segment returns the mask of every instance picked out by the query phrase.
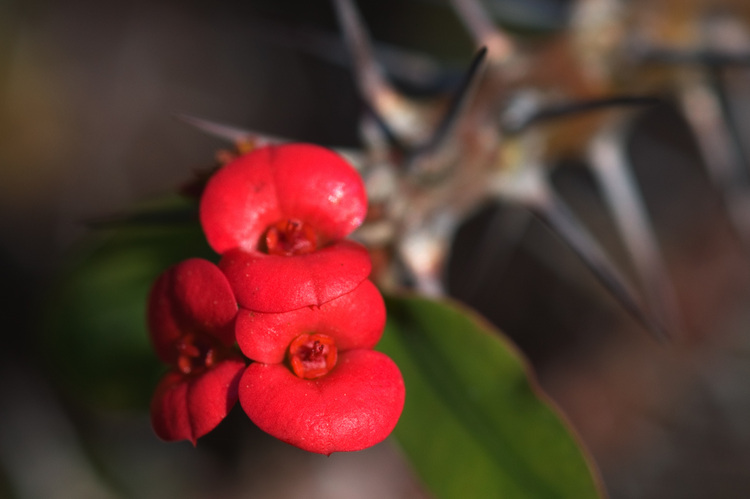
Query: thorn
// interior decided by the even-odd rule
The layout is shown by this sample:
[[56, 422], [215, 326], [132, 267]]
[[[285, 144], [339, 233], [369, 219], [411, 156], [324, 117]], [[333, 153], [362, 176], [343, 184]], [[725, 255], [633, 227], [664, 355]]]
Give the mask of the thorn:
[[290, 142], [290, 140], [268, 135], [262, 134], [248, 130], [207, 120], [184, 114], [176, 113], [175, 117], [180, 120], [209, 135], [229, 142], [234, 145], [244, 145], [251, 144], [255, 147], [271, 144]]
[[724, 67], [743, 67], [750, 66], [750, 52], [742, 52], [710, 49], [696, 50], [687, 50], [683, 51], [665, 48], [655, 47], [633, 47], [636, 59], [645, 64], [684, 65], [693, 65], [711, 69], [718, 69]]
[[644, 308], [630, 284], [611, 261], [603, 250], [562, 200], [550, 191], [545, 201], [527, 206], [531, 211], [563, 239], [593, 273], [599, 281], [620, 303], [627, 312], [638, 321], [660, 342], [665, 342], [671, 338], [663, 325]]
[[572, 101], [534, 110], [534, 112], [524, 117], [515, 117], [511, 120], [506, 120], [504, 127], [506, 133], [519, 133], [537, 124], [553, 120], [567, 117], [571, 115], [617, 107], [634, 107], [651, 106], [663, 103], [663, 100], [655, 96], [644, 96], [620, 95], [582, 101]]
[[453, 7], [471, 34], [477, 47], [488, 47], [490, 61], [494, 63], [505, 62], [511, 58], [516, 48], [510, 37], [496, 26], [487, 12], [479, 1], [475, 0], [451, 0]]
[[731, 145], [733, 149], [737, 164], [738, 175], [742, 177], [743, 183], [746, 184], [748, 179], [748, 172], [750, 172], [750, 159], [744, 146], [744, 139], [733, 112], [736, 108], [731, 101], [723, 78], [720, 69], [715, 67], [707, 69], [707, 74], [711, 91], [715, 96]]
[[[446, 71], [436, 59], [425, 54], [386, 44], [374, 42], [372, 48], [375, 60], [380, 61], [386, 74], [414, 92], [424, 95], [433, 94], [439, 91], [443, 91], [456, 80], [454, 71]], [[293, 27], [267, 20], [251, 23], [248, 27], [250, 33], [262, 41], [268, 43], [314, 57], [333, 65], [347, 68], [351, 67], [352, 58], [340, 35], [302, 27]]]
[[497, 177], [494, 189], [501, 199], [523, 205], [543, 222], [566, 243], [590, 270], [599, 281], [620, 303], [627, 312], [640, 323], [661, 343], [670, 337], [664, 326], [643, 307], [633, 287], [612, 262], [604, 251], [565, 203], [551, 188], [544, 165], [535, 161], [527, 160], [505, 170], [502, 177]]
[[747, 201], [750, 196], [750, 189], [748, 185], [748, 171], [743, 165], [748, 165], [748, 159], [735, 128], [726, 113], [732, 110], [727, 107], [728, 101], [722, 102], [722, 98], [711, 85], [702, 83], [684, 87], [679, 96], [679, 104], [693, 132], [710, 180], [719, 193], [728, 215], [732, 230], [745, 251], [750, 250], [750, 220]]
[[412, 154], [414, 156], [430, 153], [439, 148], [444, 141], [454, 130], [459, 118], [469, 102], [474, 95], [482, 74], [483, 64], [486, 58], [487, 52], [487, 47], [482, 47], [475, 55], [458, 88], [451, 100], [444, 117], [438, 125], [429, 140], [424, 144], [416, 149]]
[[404, 156], [409, 149], [409, 148], [401, 139], [391, 127], [384, 117], [376, 109], [372, 108], [368, 102], [364, 101], [363, 104], [366, 114], [367, 112], [384, 136], [387, 142], [400, 156]]
[[604, 198], [613, 214], [618, 231], [631, 256], [645, 294], [656, 315], [675, 333], [684, 330], [678, 309], [676, 293], [667, 272], [657, 239], [627, 157], [624, 140], [626, 131], [623, 127], [619, 126], [596, 135], [589, 148], [590, 165], [604, 194]]
[[352, 0], [333, 0], [334, 7], [342, 30], [346, 45], [353, 61], [356, 81], [361, 93], [371, 108], [375, 110], [389, 121], [390, 108], [394, 105], [397, 94], [386, 79], [380, 66], [374, 58], [371, 40], [366, 28]]

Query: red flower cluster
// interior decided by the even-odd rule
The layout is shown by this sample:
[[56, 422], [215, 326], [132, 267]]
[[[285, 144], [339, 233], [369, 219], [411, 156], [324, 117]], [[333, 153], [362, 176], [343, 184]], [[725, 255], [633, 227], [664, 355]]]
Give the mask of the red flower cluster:
[[[214, 429], [238, 400], [249, 418], [267, 433], [303, 449], [323, 454], [364, 449], [381, 441], [393, 430], [404, 404], [404, 383], [398, 368], [387, 356], [372, 349], [380, 338], [385, 322], [385, 306], [377, 289], [367, 278], [372, 267], [367, 249], [345, 238], [364, 221], [367, 207], [365, 188], [357, 172], [334, 152], [313, 145], [291, 144], [259, 148], [222, 167], [208, 182], [200, 202], [201, 223], [210, 246], [222, 256], [218, 266], [205, 260], [189, 259], [169, 269], [157, 279], [149, 299], [148, 320], [152, 341], [159, 357], [173, 368], [160, 383], [152, 402], [152, 422], [157, 435], [166, 440], [196, 439]], [[235, 341], [250, 364], [235, 350]]]

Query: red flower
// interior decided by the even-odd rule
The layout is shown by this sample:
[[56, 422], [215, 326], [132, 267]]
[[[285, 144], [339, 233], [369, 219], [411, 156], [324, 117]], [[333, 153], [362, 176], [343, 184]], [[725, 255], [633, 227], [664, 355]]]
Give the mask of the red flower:
[[290, 343], [301, 334], [314, 332], [332, 337], [336, 342], [339, 350], [347, 350], [357, 348], [373, 348], [381, 337], [385, 322], [385, 307], [379, 291], [369, 280], [365, 280], [352, 292], [345, 294], [318, 307], [306, 307], [285, 313], [261, 313], [243, 310], [238, 313], [236, 328], [237, 342], [243, 353], [252, 360], [265, 363], [280, 363], [284, 361]]
[[173, 368], [161, 381], [152, 400], [151, 409], [152, 426], [159, 437], [170, 441], [187, 439], [195, 444], [196, 440], [217, 426], [236, 402], [239, 376], [246, 364], [233, 350], [235, 317], [238, 309], [234, 295], [225, 276], [215, 265], [205, 260], [194, 258], [182, 262], [165, 271], [156, 281], [149, 296], [147, 319], [151, 339], [158, 357]]
[[368, 251], [362, 246], [352, 241], [344, 240], [311, 253], [292, 257], [268, 255], [258, 252], [245, 252], [238, 249], [226, 253], [219, 264], [234, 289], [239, 304], [244, 308], [261, 312], [284, 312], [308, 306], [318, 306], [349, 292], [366, 279], [370, 272], [371, 266]]
[[[204, 260], [192, 259], [170, 268], [155, 282], [149, 301], [148, 318], [152, 341], [159, 357], [174, 368], [160, 382], [152, 402], [152, 423], [157, 434], [165, 440], [196, 439], [215, 428], [238, 399], [251, 420], [268, 433], [305, 450], [323, 454], [364, 449], [385, 439], [395, 426], [403, 408], [405, 393], [403, 379], [397, 366], [386, 355], [372, 350], [382, 334], [385, 323], [385, 305], [377, 289], [367, 278], [371, 269], [369, 254], [362, 245], [343, 239], [361, 224], [368, 208], [364, 186], [357, 172], [333, 152], [313, 145], [295, 144], [260, 148], [229, 163], [209, 179], [200, 202], [201, 223], [209, 243], [222, 257], [218, 267]], [[249, 367], [233, 350], [235, 337], [243, 353], [254, 361]]]
[[306, 144], [286, 144], [288, 145], [262, 147], [242, 156], [220, 169], [209, 181], [201, 201], [201, 219], [209, 244], [220, 254], [237, 247], [250, 252], [262, 245], [264, 237], [269, 228], [281, 221], [295, 219], [314, 228], [316, 234], [324, 240], [337, 240], [347, 236], [363, 222], [367, 208], [366, 192], [359, 173], [334, 152], [318, 146]]
[[240, 403], [250, 419], [260, 428], [274, 437], [307, 451], [328, 455], [334, 452], [363, 450], [380, 442], [388, 436], [395, 426], [403, 408], [405, 391], [402, 376], [394, 362], [382, 352], [360, 349], [339, 353], [336, 366], [325, 375], [314, 379], [302, 379], [283, 364], [252, 363], [245, 371], [240, 381]]
[[284, 313], [268, 314], [240, 310], [237, 321], [237, 340], [243, 352], [255, 362], [246, 369], [239, 386], [240, 403], [249, 417], [258, 427], [277, 438], [308, 451], [324, 454], [340, 451], [360, 450], [374, 445], [387, 437], [395, 426], [402, 411], [405, 393], [402, 376], [396, 365], [384, 354], [371, 350], [381, 336], [385, 320], [385, 308], [380, 294], [370, 281], [365, 281], [353, 291], [316, 307], [308, 307]]
[[235, 160], [221, 169], [210, 179], [202, 196], [200, 210], [201, 222], [209, 244], [224, 257], [220, 264], [235, 291], [241, 307], [262, 312], [283, 312], [310, 305], [319, 305], [353, 289], [369, 275], [372, 266], [366, 249], [355, 243], [342, 240], [362, 223], [366, 215], [367, 201], [364, 185], [357, 171], [335, 153], [318, 146], [303, 144], [290, 144], [259, 148]]

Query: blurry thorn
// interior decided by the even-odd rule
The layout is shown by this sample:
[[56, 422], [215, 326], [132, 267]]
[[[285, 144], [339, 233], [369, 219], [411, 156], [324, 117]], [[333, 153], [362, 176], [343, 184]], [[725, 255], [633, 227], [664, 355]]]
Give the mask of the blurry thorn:
[[394, 112], [399, 100], [397, 93], [386, 79], [380, 66], [374, 58], [372, 44], [368, 33], [352, 0], [333, 0], [336, 12], [345, 40], [353, 61], [356, 81], [363, 98], [375, 112], [384, 117], [385, 121], [390, 123], [390, 115]]
[[[387, 142], [395, 151], [401, 155], [404, 155], [409, 148], [401, 139], [391, 127], [384, 117], [376, 110], [372, 108], [368, 102], [363, 102], [365, 111], [377, 126], [377, 128], [381, 131]], [[400, 165], [403, 162], [399, 162]]]
[[254, 146], [259, 146], [289, 142], [290, 140], [263, 134], [199, 118], [184, 114], [176, 113], [175, 117], [184, 122], [213, 137], [228, 141], [234, 145], [251, 143]]
[[562, 200], [553, 192], [546, 175], [546, 171], [539, 162], [525, 162], [505, 171], [505, 175], [495, 178], [495, 191], [504, 199], [524, 206], [545, 223], [565, 242], [591, 271], [599, 281], [620, 303], [627, 312], [638, 321], [659, 341], [667, 340], [669, 335], [662, 325], [642, 306], [633, 287], [621, 273], [596, 241]]
[[468, 275], [464, 276], [464, 284], [457, 287], [454, 294], [463, 301], [471, 303], [474, 299], [480, 295], [486, 283], [492, 279], [498, 279], [502, 274], [507, 266], [514, 251], [520, 243], [529, 226], [531, 218], [530, 211], [500, 204], [494, 209], [490, 220], [481, 236], [474, 246], [474, 250], [469, 256], [468, 261], [472, 262], [468, 270]]
[[650, 64], [677, 65], [691, 65], [700, 66], [710, 69], [735, 66], [750, 66], [750, 53], [745, 52], [714, 50], [689, 50], [683, 51], [672, 49], [656, 47], [642, 47], [635, 45], [631, 47], [633, 52], [634, 58], [641, 63]]
[[531, 114], [522, 117], [516, 116], [506, 121], [504, 128], [507, 133], [519, 133], [536, 124], [556, 119], [564, 118], [570, 115], [616, 107], [650, 106], [660, 104], [663, 100], [654, 96], [643, 96], [622, 95], [588, 100], [563, 103], [536, 110]]
[[725, 128], [728, 135], [731, 147], [733, 148], [735, 157], [737, 161], [738, 175], [742, 179], [743, 183], [747, 183], [748, 175], [750, 172], [750, 160], [743, 144], [743, 138], [732, 112], [732, 104], [722, 79], [722, 73], [720, 68], [709, 68], [707, 72], [711, 89], [716, 97], [716, 101], [718, 105]]
[[733, 229], [741, 242], [746, 248], [750, 248], [750, 194], [747, 187], [747, 174], [740, 166], [744, 161], [738, 156], [739, 148], [735, 146], [732, 135], [724, 118], [719, 96], [710, 88], [705, 85], [699, 84], [684, 87], [680, 95], [680, 106], [690, 126], [694, 132], [694, 136], [701, 151], [701, 155], [711, 181], [721, 194]]
[[683, 330], [676, 294], [670, 279], [657, 241], [656, 234], [651, 224], [637, 184], [630, 167], [625, 148], [625, 130], [622, 125], [597, 134], [589, 148], [590, 166], [594, 172], [615, 220], [618, 231], [631, 256], [648, 302], [653, 312], [668, 329], [676, 334]]
[[[281, 47], [312, 56], [331, 64], [349, 68], [351, 64], [351, 58], [339, 35], [302, 27], [293, 27], [268, 20], [251, 23], [247, 31], [262, 41]], [[433, 93], [446, 90], [447, 85], [455, 81], [457, 75], [452, 71], [445, 71], [437, 60], [427, 55], [383, 43], [373, 43], [373, 52], [384, 68], [393, 79], [418, 92]]]
[[475, 45], [479, 47], [487, 47], [489, 60], [493, 63], [499, 63], [508, 61], [514, 54], [515, 46], [508, 36], [495, 25], [491, 17], [478, 0], [451, 0], [452, 5], [475, 41]]
[[443, 118], [434, 131], [427, 143], [417, 148], [413, 153], [414, 156], [424, 154], [428, 154], [438, 149], [443, 142], [452, 132], [455, 128], [460, 116], [470, 100], [474, 95], [482, 74], [483, 64], [487, 54], [487, 47], [482, 47], [474, 57], [459, 87], [456, 91], [451, 101]]
[[737, 162], [721, 117], [720, 106], [715, 95], [705, 85], [699, 84], [695, 85], [685, 86], [680, 93], [680, 106], [693, 132], [707, 167], [708, 173], [715, 185], [724, 192], [731, 187], [736, 180], [736, 166]]
[[550, 191], [545, 202], [529, 205], [529, 209], [561, 237], [593, 273], [604, 287], [615, 297], [629, 314], [643, 325], [658, 341], [662, 342], [669, 339], [668, 333], [660, 323], [645, 310], [630, 284], [606, 255], [604, 251], [570, 210], [561, 198]]

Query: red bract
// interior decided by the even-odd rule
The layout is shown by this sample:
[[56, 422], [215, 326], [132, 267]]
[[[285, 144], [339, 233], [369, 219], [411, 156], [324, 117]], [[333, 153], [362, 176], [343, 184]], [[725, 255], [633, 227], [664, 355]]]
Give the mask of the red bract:
[[239, 377], [245, 367], [245, 363], [238, 358], [230, 358], [219, 362], [198, 375], [187, 375], [177, 370], [171, 371], [162, 378], [154, 394], [151, 405], [151, 421], [155, 432], [161, 439], [169, 441], [188, 440], [195, 445], [197, 439], [211, 431], [224, 419], [236, 402]]
[[[209, 181], [202, 196], [200, 210], [201, 223], [209, 243], [220, 255], [236, 247], [246, 251], [264, 250], [268, 228], [281, 225], [283, 231], [287, 221], [309, 227], [315, 237], [313, 243], [318, 246], [346, 237], [364, 221], [367, 209], [367, 199], [364, 185], [357, 171], [333, 151], [318, 146], [306, 144], [286, 144], [288, 145], [262, 147], [242, 156], [220, 169]], [[304, 237], [310, 237], [309, 229], [305, 229]]]
[[371, 261], [366, 248], [352, 241], [343, 240], [316, 251], [291, 257], [235, 250], [226, 253], [219, 264], [232, 286], [241, 307], [254, 311], [274, 313], [284, 312], [308, 306], [318, 306], [351, 291], [367, 278], [371, 269]]
[[403, 406], [404, 388], [401, 374], [393, 362], [383, 354], [370, 350], [380, 339], [385, 322], [385, 306], [378, 289], [367, 279], [352, 291], [317, 307], [307, 307], [284, 313], [262, 313], [240, 310], [236, 325], [237, 341], [244, 354], [257, 362], [249, 366], [242, 378], [239, 390], [241, 405], [253, 422], [266, 432], [286, 442], [312, 452], [327, 454], [337, 451], [360, 450], [380, 442], [391, 432], [399, 417]]
[[[148, 318], [153, 342], [160, 358], [175, 367], [159, 384], [152, 403], [152, 423], [158, 435], [167, 440], [196, 439], [216, 427], [239, 397], [246, 414], [262, 429], [280, 439], [308, 451], [325, 454], [363, 449], [382, 441], [396, 425], [404, 404], [404, 382], [396, 365], [384, 354], [371, 350], [379, 340], [385, 324], [385, 306], [379, 291], [367, 278], [372, 268], [369, 253], [363, 245], [343, 239], [361, 224], [368, 208], [364, 186], [357, 172], [333, 152], [313, 145], [294, 144], [260, 148], [227, 164], [208, 181], [201, 200], [200, 217], [208, 242], [222, 257], [218, 267], [204, 260], [191, 259], [168, 270], [156, 281], [150, 298]], [[255, 362], [245, 369], [244, 361], [232, 351], [235, 335], [242, 352]]]
[[265, 363], [280, 363], [284, 361], [289, 346], [293, 340], [301, 334], [313, 332], [329, 336], [334, 339], [339, 350], [366, 349], [374, 347], [381, 337], [385, 321], [385, 308], [382, 297], [373, 283], [366, 279], [354, 290], [318, 307], [306, 307], [284, 313], [262, 313], [240, 310], [236, 324], [236, 333], [238, 345], [245, 355], [253, 360]]
[[366, 192], [359, 174], [336, 153], [317, 146], [302, 143], [259, 148], [235, 160], [221, 169], [210, 179], [202, 196], [200, 210], [201, 222], [209, 244], [224, 257], [219, 265], [228, 277], [241, 307], [259, 312], [283, 312], [311, 305], [320, 305], [353, 289], [370, 274], [371, 264], [367, 249], [356, 243], [342, 240], [363, 222], [367, 208]]
[[274, 437], [308, 451], [328, 455], [334, 452], [363, 450], [384, 440], [395, 427], [403, 408], [405, 392], [401, 373], [391, 359], [377, 351], [363, 349], [339, 352], [336, 366], [326, 374], [312, 379], [303, 379], [283, 364], [252, 363], [245, 371], [240, 382], [239, 392], [241, 405], [251, 420], [260, 428]]
[[158, 436], [166, 440], [188, 440], [192, 442], [214, 428], [226, 415], [237, 400], [237, 382], [245, 364], [233, 350], [234, 336], [234, 324], [238, 308], [232, 291], [226, 278], [217, 266], [205, 260], [193, 258], [171, 267], [156, 280], [149, 297], [147, 317], [151, 340], [159, 357], [174, 368], [161, 381], [152, 401], [151, 410], [152, 424]]

